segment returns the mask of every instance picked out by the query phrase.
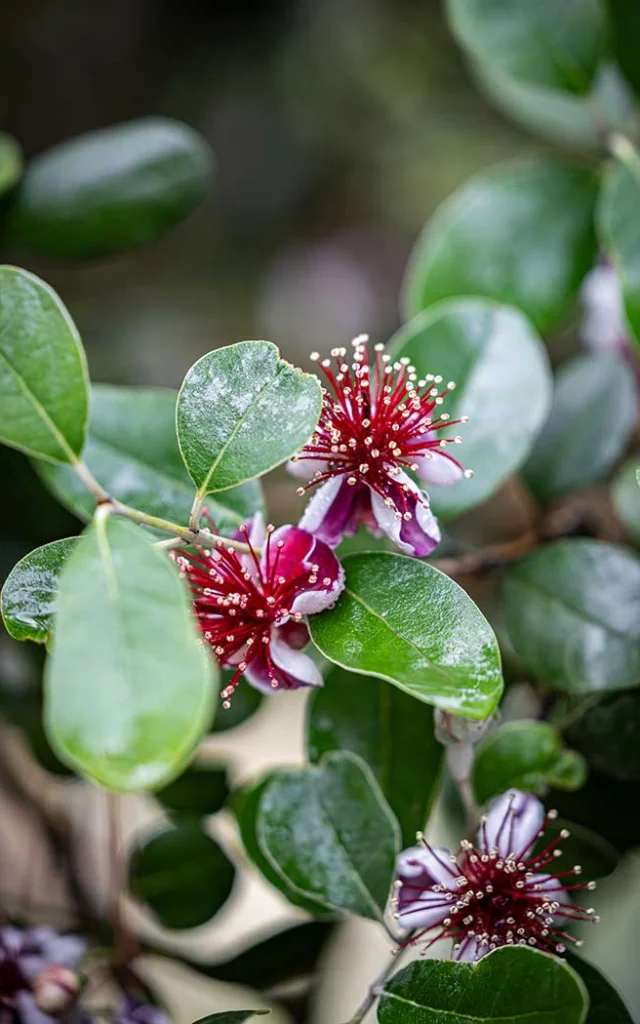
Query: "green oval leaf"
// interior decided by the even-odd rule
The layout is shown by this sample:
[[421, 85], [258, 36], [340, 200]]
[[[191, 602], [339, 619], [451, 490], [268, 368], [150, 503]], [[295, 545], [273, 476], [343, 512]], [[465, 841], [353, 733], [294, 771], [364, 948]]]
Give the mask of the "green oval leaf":
[[226, 768], [218, 768], [204, 764], [190, 764], [184, 772], [166, 787], [156, 792], [155, 796], [164, 807], [175, 814], [205, 817], [216, 813], [225, 805], [230, 793]]
[[539, 330], [546, 330], [568, 313], [584, 277], [595, 261], [593, 209], [597, 194], [597, 180], [590, 170], [553, 160], [541, 159], [514, 164], [500, 165], [473, 177], [448, 199], [429, 220], [412, 253], [404, 285], [403, 309], [407, 319], [442, 299], [467, 295], [481, 296], [515, 306], [524, 312]]
[[526, 458], [547, 417], [551, 400], [551, 372], [544, 346], [526, 319], [519, 312], [482, 299], [461, 299], [440, 304], [416, 317], [397, 333], [392, 340], [394, 355], [408, 357], [421, 378], [429, 373], [441, 375], [445, 381], [452, 380], [459, 386], [447, 397], [445, 409], [455, 419], [468, 414], [469, 424], [452, 426], [443, 436], [463, 435], [464, 443], [456, 454], [475, 475], [449, 487], [429, 487], [433, 509], [442, 516], [460, 514], [488, 498]]
[[[90, 425], [83, 458], [94, 476], [111, 495], [143, 512], [182, 524], [187, 524], [194, 497], [194, 488], [182, 460], [175, 433], [176, 391], [162, 388], [131, 388], [99, 384], [92, 387]], [[262, 490], [258, 481], [250, 481], [206, 500], [205, 506], [220, 532], [229, 534], [256, 512], [264, 509]], [[95, 501], [75, 472], [66, 466], [37, 463], [36, 470], [47, 487], [61, 503], [81, 519], [89, 520], [95, 510]]]
[[317, 378], [296, 369], [280, 358], [276, 345], [265, 341], [246, 341], [215, 350], [202, 357], [188, 372], [178, 395], [177, 414], [177, 432], [183, 460], [201, 495], [228, 488], [263, 474], [283, 462], [303, 446], [314, 430], [320, 414], [322, 395]]
[[400, 971], [385, 983], [378, 1012], [378, 1024], [446, 1024], [526, 1024], [585, 1024], [587, 1019], [588, 997], [586, 987], [574, 970], [561, 960], [549, 954], [529, 948], [505, 946], [495, 950], [476, 963], [459, 963], [452, 961], [418, 960]]
[[400, 849], [400, 835], [398, 825], [371, 772], [360, 758], [348, 752], [334, 752], [327, 755], [317, 767], [278, 772], [269, 780], [260, 801], [257, 823], [257, 835], [261, 850], [281, 877], [302, 895], [318, 900], [328, 908], [382, 921], [391, 886], [396, 858]]
[[567, 953], [566, 958], [571, 967], [579, 974], [587, 989], [590, 1003], [586, 1024], [635, 1024], [622, 999], [613, 986], [608, 980], [598, 969], [575, 954]]
[[572, 722], [567, 731], [569, 742], [579, 750], [596, 770], [616, 780], [640, 782], [640, 745], [637, 740], [640, 735], [640, 690], [614, 695], [586, 708], [581, 715]]
[[484, 740], [477, 749], [473, 769], [473, 783], [477, 799], [482, 804], [511, 788], [515, 788], [543, 796], [551, 785], [561, 788], [574, 789], [582, 785], [586, 777], [586, 768], [580, 755], [564, 749], [559, 732], [549, 723], [532, 721], [514, 721], [503, 725]]
[[604, 175], [597, 219], [602, 246], [611, 258], [621, 279], [626, 318], [635, 340], [640, 344], [640, 229], [637, 212], [640, 207], [640, 155], [625, 138], [616, 139], [615, 147], [617, 159], [610, 164]]
[[418, 699], [452, 712], [475, 718], [487, 718], [497, 707], [503, 688], [499, 649], [495, 636], [487, 620], [461, 587], [427, 563], [400, 555], [379, 553], [350, 555], [345, 558], [346, 587], [333, 609], [309, 618], [309, 625], [313, 641], [327, 658], [348, 670], [388, 680]]
[[510, 640], [526, 671], [557, 689], [570, 692], [585, 692], [628, 689], [640, 683], [640, 561], [632, 554], [614, 545], [587, 539], [566, 539], [543, 547], [509, 569], [505, 578], [502, 597], [503, 610]]
[[606, 20], [604, 7], [600, 0], [576, 0], [558, 5], [556, 0], [510, 0], [506, 2], [491, 0], [447, 0], [447, 12], [451, 27], [458, 40], [473, 57], [488, 62], [502, 73], [518, 81], [579, 93], [588, 91], [606, 47]]
[[228, 899], [232, 889], [235, 873], [234, 867], [215, 841], [195, 824], [180, 822], [165, 826], [138, 846], [132, 854], [129, 867], [129, 885], [133, 894], [148, 907], [164, 926], [173, 929], [195, 928], [210, 921]]
[[0, 594], [0, 607], [7, 632], [17, 640], [30, 640], [45, 644], [51, 632], [55, 599], [62, 570], [77, 543], [77, 538], [65, 538], [35, 549], [18, 562], [7, 578]]
[[316, 917], [326, 917], [330, 913], [325, 904], [301, 895], [274, 867], [261, 848], [257, 834], [257, 820], [262, 797], [271, 780], [277, 777], [277, 772], [272, 772], [253, 786], [249, 786], [234, 795], [233, 804], [244, 848], [247, 855], [266, 880], [283, 894], [289, 902]]
[[0, 441], [34, 456], [58, 462], [75, 463], [84, 443], [88, 410], [88, 381], [85, 355], [78, 332], [68, 312], [55, 292], [35, 275], [12, 266], [1, 266], [0, 271]]
[[56, 146], [30, 161], [22, 181], [10, 227], [15, 238], [41, 252], [58, 257], [85, 258], [106, 255], [158, 238], [192, 212], [207, 192], [212, 178], [212, 154], [205, 140], [188, 126], [165, 118], [145, 118], [87, 133]]
[[308, 757], [313, 762], [317, 762], [330, 751], [347, 750], [359, 755], [370, 767], [401, 827], [403, 844], [410, 847], [415, 841], [415, 832], [425, 826], [439, 786], [443, 751], [434, 734], [433, 711], [430, 706], [417, 702], [408, 694], [380, 679], [358, 675], [335, 666], [325, 679], [325, 686], [313, 692], [308, 706], [307, 729]]
[[638, 464], [640, 457], [636, 456], [624, 464], [613, 479], [611, 486], [611, 499], [615, 510], [631, 538], [636, 545], [640, 544], [640, 491], [638, 487]]
[[0, 195], [6, 192], [14, 186], [19, 179], [22, 172], [23, 158], [21, 147], [15, 139], [6, 132], [0, 132]]
[[60, 577], [51, 654], [45, 670], [45, 722], [52, 745], [63, 761], [107, 787], [118, 790], [138, 790], [161, 787], [181, 770], [211, 722], [216, 668], [198, 638], [189, 603], [174, 565], [152, 543], [140, 528], [111, 517], [99, 517], [81, 536]]
[[636, 95], [640, 96], [640, 69], [637, 59], [637, 44], [640, 37], [640, 8], [635, 0], [608, 0], [608, 9], [611, 26], [611, 33], [614, 55], [627, 80], [634, 88]]
[[[621, 360], [614, 356], [600, 355], [584, 355], [570, 361], [557, 374], [551, 413], [524, 468], [524, 476], [531, 489], [540, 500], [547, 501], [576, 489], [601, 480], [610, 472], [624, 449], [634, 428], [637, 414], [636, 384], [632, 370]], [[593, 409], [598, 409], [598, 416], [593, 415]], [[602, 430], [602, 422], [607, 424], [606, 430]]]

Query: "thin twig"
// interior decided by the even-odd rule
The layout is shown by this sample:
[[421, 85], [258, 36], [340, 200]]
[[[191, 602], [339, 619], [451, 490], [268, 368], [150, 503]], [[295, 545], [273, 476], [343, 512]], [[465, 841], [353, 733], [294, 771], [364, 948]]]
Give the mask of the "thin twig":
[[432, 560], [430, 564], [449, 576], [468, 575], [515, 561], [535, 548], [541, 540], [538, 530], [530, 529], [518, 538], [488, 546], [480, 550], [458, 557]]
[[402, 954], [408, 946], [412, 933], [409, 933], [403, 941], [392, 949], [390, 960], [371, 984], [362, 1002], [345, 1024], [361, 1024], [382, 993], [384, 984], [392, 973], [399, 961]]

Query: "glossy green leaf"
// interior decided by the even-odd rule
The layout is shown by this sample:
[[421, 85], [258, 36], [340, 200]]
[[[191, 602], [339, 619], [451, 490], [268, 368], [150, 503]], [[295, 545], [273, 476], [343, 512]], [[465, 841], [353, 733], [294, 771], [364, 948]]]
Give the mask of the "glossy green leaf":
[[19, 241], [49, 255], [82, 259], [110, 254], [158, 238], [192, 212], [207, 192], [212, 178], [212, 155], [206, 142], [200, 135], [181, 122], [155, 117], [136, 120], [87, 133], [60, 144], [30, 161], [21, 184], [11, 225], [13, 236]]
[[99, 517], [81, 536], [60, 577], [51, 654], [45, 674], [45, 722], [52, 745], [63, 761], [110, 789], [129, 790], [157, 788], [167, 783], [182, 769], [211, 721], [216, 671], [213, 662], [199, 640], [187, 596], [174, 565], [137, 526], [111, 517]]
[[636, 690], [614, 695], [586, 708], [581, 715], [572, 722], [567, 731], [568, 741], [579, 750], [596, 770], [616, 780], [640, 782], [640, 744], [638, 740], [640, 733], [640, 691]]
[[476, 796], [481, 804], [511, 788], [515, 788], [543, 796], [551, 785], [561, 788], [573, 789], [582, 785], [586, 777], [586, 767], [581, 756], [573, 751], [565, 750], [559, 733], [551, 724], [535, 721], [514, 721], [503, 725], [484, 740], [477, 749], [474, 762], [473, 781]]
[[77, 538], [66, 538], [45, 545], [32, 551], [17, 563], [8, 576], [0, 594], [0, 607], [5, 627], [10, 635], [18, 640], [32, 640], [39, 643], [46, 642], [51, 632], [54, 606], [61, 571], [75, 547]]
[[637, 212], [640, 207], [640, 154], [623, 138], [616, 140], [615, 149], [617, 158], [613, 161], [605, 172], [598, 211], [598, 224], [602, 246], [612, 260], [621, 279], [626, 318], [636, 342], [640, 345], [640, 229]]
[[309, 624], [313, 641], [327, 658], [348, 670], [388, 680], [415, 697], [440, 708], [474, 718], [487, 718], [498, 704], [503, 688], [499, 649], [492, 628], [472, 600], [454, 581], [425, 562], [400, 555], [379, 553], [350, 555], [345, 558], [346, 587], [333, 609], [310, 617]]
[[593, 209], [597, 194], [597, 179], [589, 169], [545, 158], [513, 164], [501, 165], [478, 174], [453, 194], [429, 220], [413, 251], [404, 284], [403, 309], [407, 320], [441, 299], [470, 295], [481, 296], [517, 307], [528, 316], [539, 330], [546, 330], [569, 312], [583, 279], [595, 260]]
[[244, 1024], [253, 1017], [268, 1014], [270, 1011], [262, 1010], [230, 1010], [212, 1014], [198, 1020], [195, 1024]]
[[88, 410], [88, 381], [85, 355], [78, 332], [68, 312], [54, 291], [33, 274], [12, 266], [1, 266], [0, 271], [0, 441], [37, 457], [58, 462], [75, 463], [84, 443]]
[[303, 895], [278, 872], [261, 848], [257, 834], [257, 820], [263, 794], [271, 781], [277, 777], [277, 773], [272, 772], [252, 786], [247, 787], [234, 795], [233, 804], [245, 852], [253, 864], [270, 884], [281, 892], [289, 902], [316, 917], [326, 917], [330, 912], [325, 904]]
[[283, 879], [301, 894], [318, 900], [328, 908], [382, 921], [391, 887], [395, 862], [401, 843], [399, 827], [373, 775], [364, 762], [352, 753], [342, 751], [327, 754], [318, 766], [276, 773], [267, 784], [261, 797], [257, 821], [257, 836], [262, 852]]
[[513, 78], [501, 72], [489, 61], [474, 60], [472, 66], [480, 85], [499, 109], [524, 127], [565, 147], [602, 151], [606, 150], [606, 138], [603, 132], [634, 132], [638, 118], [634, 96], [614, 63], [602, 62], [588, 94], [576, 94], [560, 89], [533, 85]]
[[488, 498], [526, 459], [547, 417], [551, 400], [551, 372], [544, 346], [527, 320], [517, 310], [504, 307], [488, 300], [467, 298], [438, 304], [412, 320], [392, 338], [393, 354], [409, 357], [421, 378], [429, 373], [441, 375], [445, 381], [453, 380], [458, 387], [446, 398], [443, 408], [454, 420], [463, 415], [469, 416], [469, 423], [455, 425], [442, 433], [444, 437], [463, 436], [463, 444], [455, 449], [455, 455], [475, 476], [447, 487], [428, 487], [435, 512], [442, 516], [460, 514]]
[[280, 358], [277, 347], [267, 341], [247, 341], [215, 350], [202, 357], [188, 372], [179, 392], [177, 410], [177, 434], [183, 458], [191, 477], [202, 494], [220, 491], [263, 474], [286, 460], [309, 439], [319, 418], [322, 396], [317, 378], [296, 369]]
[[[90, 425], [83, 457], [94, 476], [111, 495], [143, 512], [182, 524], [187, 524], [195, 492], [179, 451], [175, 431], [176, 392], [162, 388], [140, 388], [120, 387], [100, 384], [92, 386]], [[205, 507], [222, 534], [231, 532], [264, 506], [260, 482], [250, 481], [206, 500]], [[37, 463], [36, 468], [42, 480], [60, 502], [81, 519], [89, 520], [95, 509], [95, 501], [72, 469], [65, 466]]]
[[640, 95], [640, 68], [637, 58], [638, 41], [640, 37], [640, 6], [636, 0], [608, 0], [608, 7], [614, 55], [627, 80], [634, 88], [636, 95]]
[[618, 546], [588, 539], [565, 539], [541, 548], [509, 569], [503, 585], [503, 610], [510, 640], [526, 671], [557, 689], [570, 692], [588, 692], [631, 689], [640, 682], [640, 562], [633, 554]]
[[[605, 478], [620, 457], [634, 429], [637, 413], [636, 386], [633, 373], [629, 366], [615, 356], [601, 355], [584, 355], [571, 360], [558, 372], [550, 416], [524, 468], [524, 476], [533, 493], [543, 502]], [[602, 430], [602, 423], [607, 423], [607, 430]]]
[[497, 949], [475, 963], [459, 963], [452, 961], [416, 960], [385, 983], [378, 1011], [378, 1024], [511, 1024], [585, 1024], [587, 1018], [588, 998], [586, 987], [574, 970], [561, 960], [549, 954], [529, 948], [505, 946]]
[[[571, 872], [577, 864], [581, 869], [580, 879], [575, 880], [579, 883], [603, 878], [613, 873], [620, 860], [619, 853], [611, 843], [592, 829], [562, 817], [546, 824], [544, 834], [533, 849], [536, 854], [540, 853], [548, 847], [549, 843], [559, 837], [561, 832], [569, 832], [568, 837], [562, 839], [561, 845], [555, 848], [560, 850], [552, 870], [562, 873], [566, 871]], [[555, 804], [555, 798], [550, 796], [548, 803]]]
[[234, 984], [242, 984], [261, 991], [275, 988], [283, 983], [310, 977], [316, 974], [319, 961], [334, 934], [336, 925], [333, 920], [325, 921], [306, 921], [268, 935], [229, 959], [211, 964], [204, 964], [200, 961], [191, 961], [189, 965], [205, 976]]
[[11, 136], [4, 132], [0, 132], [0, 194], [4, 193], [13, 187], [19, 179], [22, 172], [23, 162], [22, 150], [17, 141]]
[[622, 999], [608, 979], [594, 966], [575, 954], [567, 953], [566, 958], [571, 967], [577, 972], [586, 986], [588, 992], [590, 1003], [586, 1024], [635, 1024]]
[[483, 0], [447, 0], [447, 9], [450, 25], [458, 40], [471, 56], [489, 63], [513, 80], [579, 93], [588, 91], [606, 47], [606, 22], [604, 6], [599, 0], [573, 0], [559, 4], [553, 0]]
[[226, 770], [203, 764], [190, 764], [183, 773], [166, 787], [156, 792], [155, 796], [165, 808], [176, 814], [203, 817], [214, 814], [224, 806], [230, 794]]
[[615, 510], [631, 538], [636, 545], [640, 544], [640, 491], [638, 485], [638, 464], [640, 456], [635, 456], [623, 465], [614, 478], [611, 485], [611, 499]]
[[443, 749], [434, 736], [433, 708], [413, 699], [410, 695], [378, 678], [358, 675], [335, 666], [326, 677], [324, 686], [313, 693], [308, 706], [307, 731], [308, 758], [315, 763], [331, 750], [348, 750], [360, 756], [372, 770], [401, 827], [404, 847], [415, 843], [415, 832], [425, 827], [438, 788], [442, 763]]
[[232, 889], [235, 873], [234, 867], [215, 841], [195, 824], [181, 822], [164, 826], [149, 838], [141, 842], [132, 854], [129, 867], [129, 885], [133, 894], [148, 907], [163, 925], [172, 929], [194, 928], [209, 921], [227, 901]]

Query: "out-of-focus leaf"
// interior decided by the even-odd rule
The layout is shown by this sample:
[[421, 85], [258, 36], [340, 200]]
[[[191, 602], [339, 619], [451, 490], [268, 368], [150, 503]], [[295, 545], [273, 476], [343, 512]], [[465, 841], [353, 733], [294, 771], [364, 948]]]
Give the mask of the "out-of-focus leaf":
[[17, 141], [11, 136], [5, 132], [0, 132], [0, 196], [14, 186], [19, 179], [22, 172], [23, 164], [22, 150]]
[[189, 602], [176, 568], [138, 527], [112, 517], [96, 519], [78, 541], [61, 574], [56, 605], [56, 622], [45, 678], [45, 723], [52, 745], [63, 761], [106, 787], [118, 790], [154, 789], [166, 784], [183, 768], [211, 720], [216, 669], [197, 634]]
[[57, 462], [76, 463], [84, 443], [88, 410], [88, 381], [86, 359], [79, 334], [67, 310], [55, 292], [44, 282], [29, 272], [12, 266], [1, 266], [0, 271], [0, 441], [37, 457]]
[[51, 632], [55, 600], [61, 572], [77, 543], [77, 538], [66, 538], [45, 545], [32, 551], [18, 562], [7, 578], [0, 594], [0, 606], [5, 627], [10, 635], [18, 640], [30, 640], [40, 643], [46, 642]]
[[132, 854], [129, 869], [129, 884], [134, 895], [150, 909], [163, 925], [172, 929], [194, 928], [207, 922], [217, 913], [230, 895], [235, 875], [234, 867], [215, 841], [194, 823], [180, 821], [166, 826], [139, 845]]
[[54, 147], [29, 162], [21, 184], [11, 222], [11, 230], [15, 239], [49, 255], [82, 259], [110, 254], [158, 238], [186, 217], [202, 200], [210, 184], [212, 175], [212, 154], [204, 139], [189, 127], [177, 121], [157, 117], [141, 119], [84, 134]]
[[[175, 431], [176, 392], [162, 388], [140, 388], [94, 385], [91, 392], [91, 414], [87, 441], [82, 456], [94, 476], [113, 497], [146, 513], [182, 524], [187, 524], [195, 492], [179, 451]], [[265, 506], [259, 481], [251, 481], [206, 499], [205, 507], [220, 532], [229, 533]], [[36, 462], [36, 469], [46, 486], [65, 507], [82, 519], [89, 520], [95, 509], [95, 501], [71, 467]]]
[[495, 709], [503, 689], [499, 649], [491, 627], [475, 604], [455, 582], [425, 562], [399, 555], [379, 553], [348, 555], [344, 561], [346, 586], [333, 609], [310, 617], [309, 624], [313, 640], [323, 654], [333, 662], [352, 671], [388, 680], [415, 697], [449, 711], [476, 718], [487, 718]]
[[640, 95], [640, 67], [637, 60], [638, 44], [640, 37], [640, 5], [634, 0], [608, 0], [608, 9], [614, 53], [615, 57], [627, 80], [633, 87], [637, 95]]
[[594, 769], [616, 780], [640, 782], [640, 691], [635, 690], [625, 693], [616, 694], [589, 707], [568, 727], [567, 736], [570, 743], [582, 752]]
[[628, 551], [615, 545], [588, 539], [565, 539], [543, 547], [509, 568], [503, 586], [503, 610], [510, 640], [526, 671], [557, 689], [570, 692], [590, 692], [628, 689], [640, 684], [640, 561]]
[[640, 460], [640, 456], [636, 456], [624, 464], [614, 478], [611, 485], [611, 497], [614, 508], [626, 529], [630, 537], [636, 544], [640, 544], [640, 491], [638, 485], [638, 464]]
[[471, 56], [489, 63], [508, 77], [517, 81], [582, 94], [589, 89], [606, 48], [606, 15], [602, 0], [573, 0], [559, 5], [551, 0], [496, 0], [448, 0], [447, 9], [450, 25], [458, 40]]
[[428, 818], [440, 779], [443, 749], [434, 737], [433, 708], [415, 700], [408, 694], [378, 678], [359, 675], [335, 666], [327, 675], [324, 686], [312, 694], [307, 719], [307, 744], [310, 760], [315, 763], [331, 750], [349, 750], [363, 758], [372, 770], [401, 827], [404, 846], [413, 845], [416, 831], [423, 828]]
[[572, 871], [576, 865], [581, 868], [580, 877], [574, 881], [580, 883], [603, 878], [613, 873], [620, 860], [619, 853], [611, 843], [592, 829], [563, 818], [558, 818], [546, 824], [544, 836], [537, 842], [534, 852], [540, 853], [564, 830], [570, 833], [568, 837], [563, 839], [559, 848], [561, 852], [552, 869], [559, 872]]
[[616, 781], [592, 769], [584, 786], [576, 791], [553, 791], [547, 798], [547, 805], [557, 808], [563, 819], [583, 826], [603, 838], [621, 854], [640, 845], [640, 816], [629, 813], [629, 809], [640, 805], [640, 784]]
[[227, 489], [263, 474], [286, 460], [305, 444], [315, 429], [320, 413], [322, 397], [320, 385], [316, 377], [296, 369], [281, 358], [275, 345], [265, 341], [247, 341], [218, 349], [203, 356], [188, 372], [179, 392], [177, 407], [177, 434], [182, 456], [193, 481], [202, 495]]
[[458, 385], [449, 395], [443, 408], [455, 420], [464, 415], [470, 418], [466, 425], [457, 424], [442, 432], [443, 438], [461, 436], [465, 442], [454, 453], [474, 474], [472, 479], [463, 479], [451, 486], [429, 486], [429, 493], [434, 510], [441, 516], [453, 516], [466, 511], [488, 498], [526, 459], [548, 415], [551, 402], [552, 378], [545, 348], [526, 318], [517, 311], [486, 300], [469, 298], [440, 303], [413, 319], [394, 336], [391, 343], [395, 357], [408, 357], [422, 379], [430, 372]]
[[477, 749], [473, 769], [473, 783], [477, 799], [481, 804], [513, 787], [542, 796], [552, 784], [560, 789], [574, 789], [583, 784], [586, 777], [586, 767], [580, 754], [564, 749], [560, 733], [551, 724], [535, 721], [514, 721], [503, 725], [484, 740]]
[[176, 814], [203, 817], [214, 814], [222, 808], [227, 800], [230, 793], [226, 770], [206, 765], [192, 764], [178, 777], [166, 787], [156, 792], [155, 796], [165, 808]]
[[605, 478], [620, 457], [633, 431], [637, 415], [636, 386], [632, 370], [621, 360], [614, 356], [600, 355], [584, 355], [572, 360], [558, 372], [550, 416], [524, 468], [525, 479], [535, 495], [542, 501], [549, 501], [561, 495]]
[[441, 299], [471, 295], [484, 297], [521, 309], [540, 331], [547, 329], [568, 313], [583, 279], [594, 262], [596, 242], [592, 216], [599, 183], [591, 170], [546, 158], [515, 164], [500, 165], [475, 176], [450, 197], [429, 220], [414, 249], [405, 280], [403, 308], [408, 319]]
[[475, 963], [431, 960], [416, 960], [384, 984], [378, 1015], [379, 1024], [503, 1024], [585, 1024], [588, 1007], [587, 989], [575, 971], [560, 959], [538, 950], [516, 946], [502, 946]]
[[328, 908], [382, 921], [390, 891], [395, 861], [400, 849], [400, 829], [370, 770], [362, 760], [352, 753], [340, 751], [327, 754], [318, 766], [294, 770], [284, 770], [271, 777], [261, 796], [257, 819], [257, 837], [263, 853], [286, 883], [303, 895], [318, 900]]
[[640, 201], [640, 155], [625, 138], [618, 138], [615, 144], [616, 158], [605, 172], [598, 211], [598, 224], [602, 247], [612, 259], [621, 279], [626, 317], [634, 339], [640, 345], [640, 227], [638, 223], [637, 212]]

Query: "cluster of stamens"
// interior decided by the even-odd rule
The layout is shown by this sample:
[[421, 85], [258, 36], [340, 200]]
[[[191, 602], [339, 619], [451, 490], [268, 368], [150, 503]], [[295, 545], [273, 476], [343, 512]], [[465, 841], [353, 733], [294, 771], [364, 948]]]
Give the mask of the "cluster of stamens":
[[[380, 495], [399, 518], [412, 518], [407, 506], [398, 507], [398, 500], [388, 494], [388, 479], [408, 469], [418, 471], [417, 458], [432, 458], [436, 449], [441, 455], [447, 447], [460, 444], [462, 436], [443, 438], [436, 435], [444, 429], [469, 420], [466, 416], [451, 420], [449, 413], [439, 411], [448, 393], [456, 387], [452, 380], [442, 387], [443, 377], [430, 374], [420, 379], [415, 368], [406, 356], [394, 361], [381, 344], [374, 345], [375, 361], [370, 365], [366, 334], [353, 340], [352, 362], [348, 361], [346, 348], [333, 348], [330, 358], [321, 360], [318, 353], [311, 353], [311, 360], [318, 362], [329, 384], [329, 389], [323, 388], [324, 401], [320, 421], [312, 438], [296, 458], [306, 461], [319, 461], [322, 465], [307, 485], [299, 488], [298, 493], [338, 475], [345, 475], [348, 484], [365, 483]], [[473, 475], [471, 470], [463, 471], [458, 461], [448, 456], [468, 478]], [[400, 489], [400, 501], [405, 490], [406, 486]]]
[[[196, 548], [194, 553], [178, 552], [175, 559], [193, 594], [194, 608], [204, 640], [210, 644], [220, 664], [231, 664], [237, 669], [231, 681], [221, 692], [224, 708], [229, 709], [230, 699], [247, 667], [263, 648], [267, 663], [272, 687], [276, 689], [280, 686], [269, 650], [272, 627], [288, 620], [302, 624], [303, 616], [290, 608], [301, 587], [317, 584], [320, 567], [316, 565], [304, 565], [302, 571], [288, 578], [279, 570], [280, 554], [285, 543], [280, 539], [272, 545], [273, 525], [266, 528], [265, 558], [261, 559], [252, 543], [246, 526], [239, 527], [250, 554], [243, 556], [221, 537], [211, 550]], [[322, 583], [329, 587], [332, 582], [328, 577]]]
[[[416, 910], [422, 905], [430, 911], [442, 908], [442, 919], [436, 924], [412, 934], [406, 944], [417, 942], [429, 935], [425, 950], [441, 939], [453, 939], [455, 952], [463, 952], [464, 947], [474, 940], [477, 945], [476, 959], [502, 945], [525, 945], [557, 954], [565, 953], [568, 943], [578, 946], [583, 944], [562, 928], [562, 921], [599, 921], [593, 908], [585, 909], [567, 901], [564, 894], [574, 890], [595, 890], [596, 882], [567, 885], [563, 880], [579, 876], [582, 870], [579, 865], [560, 873], [550, 873], [547, 868], [563, 853], [557, 844], [571, 835], [565, 828], [542, 852], [526, 857], [516, 850], [503, 857], [486, 842], [486, 819], [482, 819], [481, 831], [485, 837], [481, 850], [465, 839], [461, 842], [459, 853], [448, 859], [432, 848], [420, 832], [417, 837], [450, 877], [450, 884], [432, 884], [426, 891], [424, 885], [405, 880], [396, 882], [392, 903], [396, 920], [401, 918], [398, 908], [401, 899]], [[547, 821], [554, 819], [558, 812], [549, 811]], [[538, 838], [544, 834], [544, 826], [538, 834]]]

